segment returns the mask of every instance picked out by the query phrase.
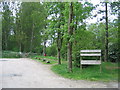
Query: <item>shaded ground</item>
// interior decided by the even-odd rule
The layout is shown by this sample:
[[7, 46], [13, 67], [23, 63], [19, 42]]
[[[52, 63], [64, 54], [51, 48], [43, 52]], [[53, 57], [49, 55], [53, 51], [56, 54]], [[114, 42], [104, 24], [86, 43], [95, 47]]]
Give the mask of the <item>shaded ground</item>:
[[63, 78], [53, 73], [50, 69], [50, 65], [40, 64], [42, 63], [26, 58], [23, 58], [19, 59], [0, 59], [0, 68], [2, 68], [2, 71], [0, 71], [0, 86], [3, 88], [118, 88], [118, 83], [116, 82], [108, 82], [110, 83], [102, 82], [87, 81], [83, 80], [72, 80]]

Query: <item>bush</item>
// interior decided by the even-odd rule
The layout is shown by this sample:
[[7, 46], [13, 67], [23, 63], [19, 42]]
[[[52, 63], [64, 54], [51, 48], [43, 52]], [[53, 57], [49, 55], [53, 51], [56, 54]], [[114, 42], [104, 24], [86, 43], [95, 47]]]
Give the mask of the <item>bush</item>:
[[57, 54], [56, 45], [52, 45], [52, 46], [46, 48], [47, 57], [48, 56], [56, 56]]
[[118, 58], [119, 60], [118, 56], [119, 48], [118, 50], [118, 45], [117, 44], [113, 44], [109, 46], [109, 60], [112, 62], [118, 62]]
[[19, 53], [19, 52], [6, 51], [2, 51], [2, 58], [21, 58], [20, 54]]

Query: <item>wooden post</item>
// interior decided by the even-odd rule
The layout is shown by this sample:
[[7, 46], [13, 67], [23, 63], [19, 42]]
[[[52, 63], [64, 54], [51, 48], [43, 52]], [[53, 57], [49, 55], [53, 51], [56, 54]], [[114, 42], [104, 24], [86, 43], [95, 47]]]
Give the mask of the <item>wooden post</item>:
[[[101, 61], [100, 68], [100, 74], [102, 71], [102, 67], [101, 66], [102, 62]], [[101, 60], [101, 55], [100, 57], [100, 62]]]
[[81, 63], [82, 57], [80, 55], [80, 70], [82, 70], [82, 64]]

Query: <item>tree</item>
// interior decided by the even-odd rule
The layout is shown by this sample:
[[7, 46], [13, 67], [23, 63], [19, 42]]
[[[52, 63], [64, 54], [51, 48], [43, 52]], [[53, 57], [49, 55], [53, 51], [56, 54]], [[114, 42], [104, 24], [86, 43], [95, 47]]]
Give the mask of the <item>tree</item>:
[[108, 60], [108, 13], [107, 6], [107, 2], [105, 2], [105, 9], [106, 21], [106, 29], [105, 42], [105, 55], [104, 59], [106, 60], [103, 60], [107, 62]]
[[48, 10], [49, 16], [47, 17], [53, 17], [49, 20], [48, 24], [49, 22], [48, 28], [50, 29], [49, 32], [50, 30], [49, 34], [50, 33], [52, 38], [56, 41], [57, 50], [58, 60], [58, 64], [61, 64], [61, 51], [63, 39], [64, 31], [63, 27], [64, 23], [64, 13], [63, 15], [64, 7], [64, 3], [57, 3], [59, 2], [55, 3], [56, 2], [47, 4], [49, 9]]
[[[120, 10], [119, 12], [120, 8], [120, 2], [118, 1], [119, 2], [114, 2], [110, 3], [110, 5], [112, 12], [111, 14], [113, 15], [117, 15], [118, 18], [114, 20], [113, 27], [116, 28], [112, 30], [114, 31], [112, 32], [117, 31], [117, 35], [115, 34], [111, 35], [114, 36], [114, 35], [118, 36], [115, 38], [115, 37], [112, 39], [117, 39], [118, 40], [114, 40], [116, 41], [110, 46], [115, 49], [112, 49], [110, 48], [111, 51], [115, 53], [114, 54], [118, 57], [114, 58], [113, 56], [109, 56], [115, 59], [117, 60], [115, 61], [119, 61], [120, 55], [120, 46], [119, 48], [120, 44], [120, 29], [119, 31], [120, 25]], [[110, 29], [111, 29], [111, 28], [110, 27]]]
[[12, 27], [13, 21], [12, 14], [8, 4], [3, 4], [3, 9], [2, 16], [3, 14], [2, 19], [2, 44], [3, 50], [8, 50], [8, 46], [10, 33], [11, 29], [14, 29]]
[[24, 45], [24, 51], [27, 52], [35, 52], [38, 47], [40, 48], [41, 40], [42, 42], [41, 35], [43, 33], [41, 33], [43, 29], [45, 26], [46, 12], [44, 7], [43, 4], [42, 4], [38, 2], [30, 3], [32, 2], [23, 2], [20, 7], [20, 15], [19, 17], [22, 25], [21, 26], [23, 31], [26, 36], [25, 42]]
[[[0, 47], [1, 45], [0, 50], [0, 58], [2, 58], [2, 13], [0, 11]], [[1, 3], [0, 6], [1, 8]]]
[[59, 21], [58, 25], [57, 34], [57, 38], [56, 42], [57, 40], [57, 44], [58, 58], [58, 64], [61, 64], [61, 52], [60, 54], [61, 50], [63, 41], [64, 30], [62, 29], [62, 25], [64, 25], [63, 21], [64, 23], [63, 9], [64, 11], [64, 4], [60, 3], [59, 5], [60, 11]]
[[[72, 41], [71, 43], [70, 39], [71, 38], [68, 38], [68, 45], [67, 43], [68, 47], [67, 48], [68, 52], [67, 50], [68, 56], [67, 54], [68, 64], [68, 71], [71, 72], [72, 72]], [[73, 3], [71, 1], [69, 8], [70, 11], [69, 12], [68, 27], [68, 33], [69, 37], [72, 35], [73, 33], [73, 26], [71, 26], [73, 19]]]

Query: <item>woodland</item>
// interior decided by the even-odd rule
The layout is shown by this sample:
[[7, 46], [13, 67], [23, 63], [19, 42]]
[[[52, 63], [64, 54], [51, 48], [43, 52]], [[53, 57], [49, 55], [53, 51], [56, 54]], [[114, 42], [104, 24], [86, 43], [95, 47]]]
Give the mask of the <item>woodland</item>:
[[57, 63], [62, 65], [62, 61], [68, 61], [68, 71], [72, 73], [72, 67], [73, 61], [75, 66], [79, 66], [80, 54], [80, 50], [92, 49], [90, 50], [98, 49], [102, 50], [102, 61], [105, 62], [112, 62], [117, 63], [120, 61], [119, 59], [120, 51], [119, 46], [120, 46], [119, 42], [120, 38], [118, 38], [120, 35], [118, 31], [120, 27], [120, 2], [102, 2], [98, 4], [94, 5], [93, 3], [89, 2], [22, 2], [17, 1], [13, 2], [2, 2], [0, 3], [1, 11], [1, 15], [0, 19], [2, 20], [1, 32], [2, 42], [2, 52], [3, 54], [7, 52], [19, 52], [23, 53], [36, 54], [40, 56], [52, 56], [57, 58]]

